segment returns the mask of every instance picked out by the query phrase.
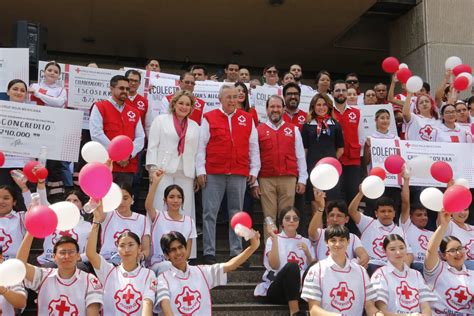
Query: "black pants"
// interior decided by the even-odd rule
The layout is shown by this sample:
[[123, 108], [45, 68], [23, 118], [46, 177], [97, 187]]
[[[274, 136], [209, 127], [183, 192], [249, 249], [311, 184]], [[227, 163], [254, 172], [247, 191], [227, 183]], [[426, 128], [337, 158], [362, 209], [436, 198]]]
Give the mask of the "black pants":
[[[351, 165], [347, 166], [343, 166], [343, 172], [340, 181], [344, 199], [348, 206], [352, 200], [357, 194], [359, 190], [359, 186], [361, 182], [361, 171], [360, 166], [356, 165]], [[355, 223], [351, 218], [346, 225], [350, 232], [360, 236], [360, 233]]]
[[269, 288], [267, 292], [266, 301], [269, 303], [278, 304], [282, 304], [294, 300], [298, 300], [300, 295], [300, 282], [301, 284], [300, 270], [298, 264], [294, 262], [289, 262], [279, 271]]

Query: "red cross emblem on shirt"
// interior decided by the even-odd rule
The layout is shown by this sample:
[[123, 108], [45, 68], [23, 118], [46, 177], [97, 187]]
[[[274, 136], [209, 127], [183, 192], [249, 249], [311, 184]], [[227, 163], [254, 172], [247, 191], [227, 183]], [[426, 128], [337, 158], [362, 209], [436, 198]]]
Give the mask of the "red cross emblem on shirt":
[[287, 262], [292, 262], [297, 263], [300, 269], [302, 269], [304, 265], [304, 259], [296, 254], [294, 251], [292, 251], [288, 253], [287, 258]]
[[119, 236], [126, 232], [129, 232], [130, 230], [126, 228], [121, 231], [118, 231], [114, 233], [113, 237], [115, 241], [117, 240]]
[[355, 120], [357, 117], [355, 113], [354, 112], [350, 112], [348, 115], [349, 119], [351, 120]]
[[329, 295], [332, 299], [331, 302], [331, 306], [341, 312], [350, 309], [352, 306], [355, 296], [354, 292], [348, 286], [347, 282], [341, 282], [330, 291]]
[[131, 315], [141, 309], [142, 297], [141, 292], [135, 289], [134, 285], [129, 283], [123, 289], [116, 292], [114, 296], [116, 308], [120, 311], [127, 315]]
[[92, 284], [93, 289], [97, 290], [102, 289], [102, 285], [96, 277], [91, 277], [90, 280], [91, 286]]
[[396, 292], [399, 297], [399, 301], [401, 306], [409, 310], [411, 310], [418, 307], [419, 305], [419, 293], [417, 289], [415, 288], [410, 287], [408, 283], [406, 281], [402, 281], [398, 287], [396, 288]]
[[433, 131], [433, 129], [431, 125], [425, 125], [424, 127], [419, 130], [419, 132], [420, 138], [426, 141], [428, 141], [432, 139], [431, 135]]
[[419, 244], [422, 249], [427, 250], [428, 241], [429, 241], [427, 236], [425, 235], [420, 235], [418, 238]]
[[188, 286], [184, 286], [182, 292], [178, 295], [176, 297], [174, 301], [177, 307], [178, 311], [182, 314], [187, 315], [191, 315], [200, 308], [201, 297], [201, 293], [197, 290], [191, 290]]
[[387, 235], [384, 235], [380, 237], [373, 240], [372, 244], [373, 246], [373, 250], [374, 254], [378, 256], [380, 258], [385, 258], [386, 256], [385, 252], [383, 248], [383, 242], [386, 236]]
[[447, 304], [452, 308], [457, 311], [465, 310], [465, 309], [469, 310], [472, 302], [473, 296], [469, 291], [469, 289], [465, 286], [460, 285], [454, 289], [450, 288], [445, 292]]
[[49, 315], [53, 315], [64, 316], [69, 315], [73, 316], [77, 316], [78, 314], [78, 309], [76, 305], [71, 303], [68, 296], [64, 295], [60, 295], [59, 299], [50, 301], [48, 305], [48, 309]]
[[8, 233], [7, 234], [3, 228], [0, 228], [0, 245], [3, 253], [5, 253], [9, 248], [12, 243], [12, 239], [10, 235]]

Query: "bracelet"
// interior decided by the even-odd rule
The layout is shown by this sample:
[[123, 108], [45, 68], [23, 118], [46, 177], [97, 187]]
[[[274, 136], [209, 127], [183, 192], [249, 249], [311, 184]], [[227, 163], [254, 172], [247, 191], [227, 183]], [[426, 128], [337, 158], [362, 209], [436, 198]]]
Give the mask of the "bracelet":
[[323, 213], [324, 212], [324, 208], [321, 208], [316, 211], [319, 212]]
[[92, 224], [102, 225], [101, 224], [100, 222], [93, 221]]

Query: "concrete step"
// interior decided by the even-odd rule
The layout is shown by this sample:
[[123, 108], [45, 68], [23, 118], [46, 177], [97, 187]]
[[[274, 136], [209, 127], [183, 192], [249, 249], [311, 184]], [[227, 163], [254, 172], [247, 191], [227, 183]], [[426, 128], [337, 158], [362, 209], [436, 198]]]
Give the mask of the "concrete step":
[[254, 297], [253, 292], [257, 284], [258, 283], [245, 283], [229, 283], [226, 285], [217, 287], [211, 290], [212, 300], [213, 304], [233, 304], [237, 302], [248, 303], [258, 303], [257, 299]]
[[228, 283], [242, 283], [240, 282], [246, 283], [244, 282], [253, 283], [257, 283], [261, 282], [263, 274], [265, 271], [264, 267], [260, 266], [252, 266], [248, 268], [240, 268], [235, 271], [228, 273], [227, 277]]
[[213, 304], [213, 315], [220, 316], [245, 316], [250, 315], [254, 312], [257, 312], [259, 316], [288, 316], [289, 312], [287, 305], [274, 305], [270, 304], [250, 303], [235, 303], [231, 304]]

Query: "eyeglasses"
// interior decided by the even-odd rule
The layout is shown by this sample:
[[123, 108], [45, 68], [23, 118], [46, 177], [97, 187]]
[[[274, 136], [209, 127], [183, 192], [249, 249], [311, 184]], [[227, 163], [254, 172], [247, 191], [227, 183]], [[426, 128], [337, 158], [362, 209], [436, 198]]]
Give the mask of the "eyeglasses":
[[267, 70], [266, 73], [272, 73], [276, 74], [279, 72], [276, 70]]
[[65, 257], [66, 255], [71, 256], [75, 255], [78, 252], [75, 250], [62, 250], [57, 252], [57, 255], [61, 257]]
[[131, 89], [129, 87], [125, 87], [121, 86], [122, 87], [115, 87], [121, 91], [128, 91]]
[[288, 221], [299, 222], [299, 220], [300, 220], [298, 216], [293, 216], [287, 215], [289, 216], [284, 216], [284, 220], [290, 222]]
[[452, 249], [446, 250], [446, 253], [448, 253], [452, 255], [456, 255], [457, 253], [464, 254], [466, 250], [465, 249], [464, 247], [460, 246], [458, 248], [454, 248]]
[[189, 85], [195, 85], [195, 82], [193, 81], [183, 81], [184, 84]]
[[358, 82], [358, 80], [346, 80], [346, 83], [349, 84], [357, 84]]
[[343, 93], [347, 92], [347, 89], [337, 89], [333, 91], [336, 93]]
[[445, 111], [444, 114], [449, 115], [455, 114], [457, 112], [454, 110], [450, 111]]
[[129, 83], [135, 83], [135, 84], [140, 82], [140, 80], [130, 79], [128, 79]]

